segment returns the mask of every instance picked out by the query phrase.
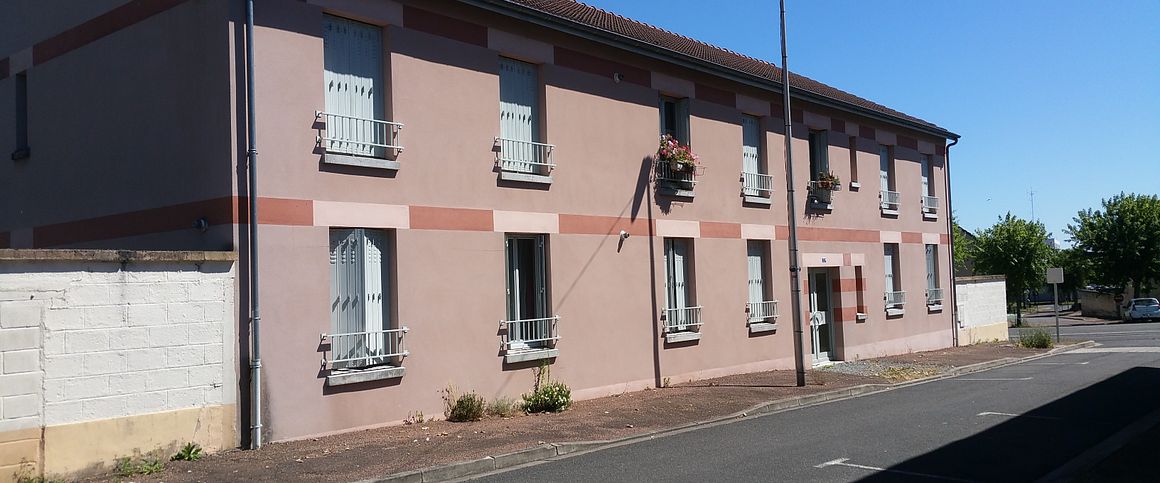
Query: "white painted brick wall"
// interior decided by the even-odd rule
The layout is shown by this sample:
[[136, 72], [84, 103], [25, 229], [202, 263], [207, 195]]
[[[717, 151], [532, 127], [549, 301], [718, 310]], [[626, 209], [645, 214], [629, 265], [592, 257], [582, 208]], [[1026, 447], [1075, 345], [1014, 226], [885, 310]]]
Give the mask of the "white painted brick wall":
[[47, 425], [53, 425], [234, 402], [236, 389], [223, 383], [235, 379], [235, 268], [224, 269], [222, 264], [204, 271], [194, 264], [132, 262], [128, 263], [19, 261], [0, 264], [0, 431]]
[[966, 328], [1001, 323], [1006, 323], [1006, 290], [1004, 281], [989, 281], [976, 283], [960, 283], [956, 285], [956, 293], [959, 310], [960, 326]]

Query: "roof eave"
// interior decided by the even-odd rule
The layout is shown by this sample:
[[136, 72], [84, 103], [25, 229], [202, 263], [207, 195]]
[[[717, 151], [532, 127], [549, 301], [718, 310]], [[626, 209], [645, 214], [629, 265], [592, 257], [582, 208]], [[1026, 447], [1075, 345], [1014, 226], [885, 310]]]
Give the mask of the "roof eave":
[[[753, 75], [634, 39], [626, 36], [566, 19], [529, 7], [502, 0], [460, 0], [460, 2], [495, 12], [634, 53], [695, 70], [761, 89], [781, 92], [782, 83]], [[900, 117], [893, 116], [837, 99], [791, 86], [790, 95], [821, 105], [856, 114], [881, 121], [904, 126], [917, 131], [947, 139], [959, 139], [959, 135], [944, 129], [938, 129]]]

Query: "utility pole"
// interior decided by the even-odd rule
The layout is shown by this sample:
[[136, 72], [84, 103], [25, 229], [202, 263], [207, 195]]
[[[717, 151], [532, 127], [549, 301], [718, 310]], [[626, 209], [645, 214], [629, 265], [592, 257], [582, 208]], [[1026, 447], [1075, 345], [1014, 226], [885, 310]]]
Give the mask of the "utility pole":
[[788, 68], [785, 0], [780, 0], [780, 24], [782, 63], [783, 117], [785, 124], [784, 130], [787, 183], [787, 199], [789, 234], [790, 275], [792, 290], [792, 300], [795, 370], [797, 387], [806, 386], [803, 348], [803, 327], [801, 301], [801, 288], [799, 258], [797, 242], [795, 196], [792, 156], [792, 124], [790, 103], [789, 72]]
[[1034, 197], [1035, 193], [1033, 188], [1032, 187], [1029, 191], [1031, 207], [1031, 221], [1033, 222], [1036, 220], [1035, 215], [1035, 208]]

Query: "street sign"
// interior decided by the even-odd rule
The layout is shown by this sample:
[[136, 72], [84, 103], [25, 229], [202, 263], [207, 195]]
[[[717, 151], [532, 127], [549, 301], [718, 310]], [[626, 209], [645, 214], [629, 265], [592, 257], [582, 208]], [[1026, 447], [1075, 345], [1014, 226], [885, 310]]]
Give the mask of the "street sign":
[[1059, 303], [1058, 296], [1058, 285], [1064, 282], [1064, 278], [1063, 269], [1059, 267], [1055, 267], [1046, 269], [1046, 282], [1053, 285], [1054, 301], [1053, 308], [1055, 316], [1056, 334], [1056, 342], [1060, 343], [1060, 334], [1058, 310]]

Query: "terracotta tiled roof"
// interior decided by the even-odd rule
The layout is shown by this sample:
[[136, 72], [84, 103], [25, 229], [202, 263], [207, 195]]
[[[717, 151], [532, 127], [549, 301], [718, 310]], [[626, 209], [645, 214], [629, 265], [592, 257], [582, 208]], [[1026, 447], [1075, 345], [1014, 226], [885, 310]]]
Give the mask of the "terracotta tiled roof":
[[[746, 74], [781, 83], [781, 69], [774, 64], [671, 32], [667, 30], [622, 16], [573, 0], [504, 0], [510, 3], [524, 6], [566, 20], [621, 36], [703, 61], [715, 64]], [[790, 72], [790, 83], [792, 87], [847, 104], [870, 110], [883, 115], [908, 121], [939, 131], [946, 132], [942, 127], [800, 75]]]

